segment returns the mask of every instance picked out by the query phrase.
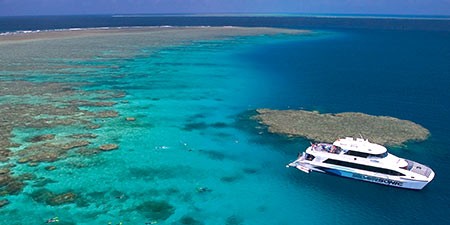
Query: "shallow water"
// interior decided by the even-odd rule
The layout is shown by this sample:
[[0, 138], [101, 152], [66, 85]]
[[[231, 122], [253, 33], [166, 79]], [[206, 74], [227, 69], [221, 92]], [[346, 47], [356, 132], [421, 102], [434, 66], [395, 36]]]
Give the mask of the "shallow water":
[[[64, 160], [32, 166], [20, 164], [11, 169], [17, 174], [29, 172], [36, 175], [35, 180], [28, 181], [22, 193], [6, 197], [11, 203], [1, 209], [0, 221], [16, 224], [44, 223], [49, 218], [58, 216], [61, 224], [117, 224], [144, 224], [152, 221], [161, 224], [290, 224], [294, 221], [309, 224], [353, 224], [363, 222], [369, 224], [421, 224], [425, 223], [444, 224], [449, 219], [445, 214], [448, 204], [447, 161], [449, 157], [444, 125], [450, 125], [445, 109], [423, 100], [416, 101], [403, 98], [402, 92], [369, 92], [375, 87], [382, 87], [372, 80], [394, 77], [405, 72], [413, 76], [416, 68], [406, 68], [386, 63], [401, 55], [407, 59], [418, 60], [422, 57], [435, 57], [437, 79], [447, 72], [448, 56], [435, 51], [438, 47], [448, 49], [448, 41], [445, 37], [422, 34], [414, 45], [435, 43], [434, 47], [423, 47], [423, 56], [407, 54], [410, 46], [404, 40], [411, 37], [400, 32], [381, 33], [362, 31], [338, 31], [301, 35], [282, 35], [239, 37], [223, 40], [201, 40], [184, 43], [176, 42], [150, 46], [140, 42], [127, 42], [127, 38], [120, 39], [121, 47], [114, 42], [105, 42], [106, 47], [99, 44], [98, 39], [69, 39], [55, 42], [55, 46], [89, 46], [89, 55], [78, 50], [71, 55], [56, 56], [48, 50], [53, 58], [43, 55], [33, 68], [23, 70], [18, 67], [3, 69], [3, 80], [85, 82], [71, 98], [99, 100], [95, 90], [125, 91], [125, 97], [110, 98], [118, 104], [110, 107], [83, 106], [79, 108], [91, 111], [115, 110], [120, 113], [118, 117], [92, 119], [102, 127], [87, 131], [98, 135], [85, 150], [90, 154], [81, 155], [78, 149], [69, 150]], [[432, 136], [427, 142], [409, 144], [405, 147], [391, 150], [396, 154], [428, 164], [437, 172], [437, 178], [423, 191], [409, 191], [318, 174], [307, 175], [292, 169], [286, 169], [284, 165], [295, 158], [297, 152], [310, 144], [307, 140], [290, 139], [268, 133], [255, 122], [248, 119], [253, 110], [260, 107], [317, 109], [330, 112], [343, 111], [359, 111], [372, 114], [394, 116], [415, 121], [430, 129]], [[56, 134], [55, 142], [67, 140], [67, 135], [87, 132], [84, 126], [76, 126], [39, 129], [16, 127], [12, 141], [26, 144], [12, 150], [25, 149], [29, 137], [49, 133]], [[76, 195], [74, 203], [51, 206], [40, 197], [46, 194], [46, 189], [58, 194], [72, 192]], [[338, 87], [334, 96], [312, 87], [321, 82], [327, 88], [338, 79], [356, 79], [352, 85], [362, 85], [361, 89], [348, 90], [349, 86]], [[369, 72], [380, 65], [360, 58], [370, 56], [373, 49], [384, 47], [393, 56], [379, 63], [389, 68], [383, 71]], [[436, 88], [426, 96], [419, 92], [409, 93], [406, 98], [420, 97], [438, 100], [446, 96], [442, 89]], [[119, 144], [119, 149], [108, 152], [92, 152], [98, 146], [109, 143]], [[432, 108], [443, 119], [438, 124], [428, 110], [414, 110], [424, 105]], [[50, 101], [61, 102], [67, 95], [49, 97]], [[336, 103], [341, 99], [357, 96], [344, 104]], [[57, 166], [52, 172], [43, 168], [49, 165]], [[26, 44], [39, 48], [44, 42]], [[135, 34], [131, 41], [145, 38]], [[407, 71], [386, 73], [400, 68]], [[134, 117], [136, 121], [127, 121], [125, 117]], [[423, 78], [408, 80], [421, 83]], [[410, 106], [408, 111], [395, 110]], [[441, 79], [442, 84], [447, 84], [449, 80]], [[33, 98], [22, 97], [23, 102]]]

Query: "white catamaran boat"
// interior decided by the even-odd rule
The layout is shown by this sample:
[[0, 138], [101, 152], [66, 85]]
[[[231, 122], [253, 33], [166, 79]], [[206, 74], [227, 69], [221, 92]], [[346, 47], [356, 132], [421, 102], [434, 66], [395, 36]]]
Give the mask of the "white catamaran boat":
[[298, 159], [286, 166], [293, 167], [307, 173], [314, 171], [366, 181], [392, 186], [411, 189], [421, 189], [434, 179], [435, 174], [431, 168], [422, 164], [406, 159], [400, 158], [389, 153], [385, 147], [360, 138], [355, 139], [350, 137], [336, 140], [333, 144], [325, 143], [316, 143], [307, 148], [306, 151], [299, 155]]

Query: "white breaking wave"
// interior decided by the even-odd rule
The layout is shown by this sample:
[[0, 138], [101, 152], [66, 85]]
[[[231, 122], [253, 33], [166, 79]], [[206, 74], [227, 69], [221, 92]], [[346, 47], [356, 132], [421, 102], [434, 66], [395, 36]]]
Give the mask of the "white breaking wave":
[[[161, 25], [159, 26], [132, 26], [110, 27], [101, 27], [79, 28], [67, 28], [59, 29], [37, 30], [22, 30], [7, 32], [0, 33], [0, 36], [16, 35], [23, 34], [41, 33], [46, 32], [55, 32], [70, 31], [74, 31], [95, 30], [101, 30], [122, 29], [132, 29], [153, 28], [210, 28], [214, 26], [177, 26], [165, 25]], [[217, 26], [215, 27], [230, 28], [234, 28], [234, 26]]]

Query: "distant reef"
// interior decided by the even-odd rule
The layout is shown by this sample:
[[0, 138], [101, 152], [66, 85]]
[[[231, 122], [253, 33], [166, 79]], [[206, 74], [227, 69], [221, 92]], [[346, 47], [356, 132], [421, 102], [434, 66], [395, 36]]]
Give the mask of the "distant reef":
[[332, 142], [341, 137], [357, 137], [362, 136], [368, 139], [372, 142], [387, 146], [401, 145], [408, 141], [421, 141], [425, 140], [429, 137], [430, 133], [427, 129], [413, 122], [392, 117], [384, 116], [376, 116], [353, 112], [347, 112], [334, 114], [326, 113], [322, 114], [316, 111], [294, 110], [283, 110], [257, 109], [258, 114], [252, 117], [268, 127], [269, 132], [296, 137], [302, 137], [319, 142]]

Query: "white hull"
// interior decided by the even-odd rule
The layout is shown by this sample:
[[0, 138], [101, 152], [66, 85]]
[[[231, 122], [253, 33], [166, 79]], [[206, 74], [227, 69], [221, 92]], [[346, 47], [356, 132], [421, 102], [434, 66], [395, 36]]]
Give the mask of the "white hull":
[[[319, 167], [315, 167], [310, 165], [298, 163], [299, 162], [294, 162], [287, 165], [290, 167], [294, 167], [306, 173], [308, 173], [312, 171], [324, 173], [332, 175], [338, 176], [355, 179], [379, 184], [401, 188], [405, 188], [409, 189], [420, 190], [426, 186], [430, 181], [424, 181], [412, 180], [399, 177], [395, 176], [378, 176], [373, 174], [371, 175], [360, 173], [341, 170], [329, 168]], [[431, 181], [435, 175], [433, 173], [431, 178], [430, 176]]]
[[409, 160], [397, 157], [387, 152], [386, 148], [380, 145], [374, 144], [362, 139], [345, 138], [347, 139], [339, 139], [332, 144], [324, 143], [313, 144], [301, 155], [293, 162], [287, 165], [290, 167], [294, 167], [304, 172], [308, 173], [314, 171], [375, 183], [401, 188], [413, 189], [418, 190], [423, 189], [428, 183], [432, 181], [435, 175], [432, 169], [425, 165]]
[[420, 190], [424, 188], [434, 177], [434, 173], [430, 176], [429, 180], [425, 181], [413, 180], [404, 178], [397, 176], [391, 176], [372, 174], [365, 174], [361, 172], [360, 173], [353, 171], [347, 171], [333, 168], [317, 167], [297, 161], [288, 164], [289, 167], [294, 167], [304, 172], [308, 173], [312, 171], [324, 173], [332, 175], [344, 177], [369, 182], [390, 186], [409, 189]]

